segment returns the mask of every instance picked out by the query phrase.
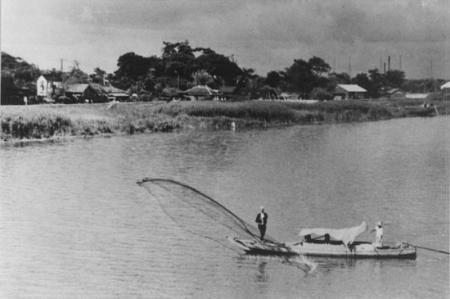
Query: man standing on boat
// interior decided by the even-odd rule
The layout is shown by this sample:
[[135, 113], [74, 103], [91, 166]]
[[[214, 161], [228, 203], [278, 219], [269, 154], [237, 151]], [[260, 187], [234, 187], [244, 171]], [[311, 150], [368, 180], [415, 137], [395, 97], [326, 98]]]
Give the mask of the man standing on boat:
[[262, 205], [261, 207], [261, 212], [257, 214], [256, 220], [255, 220], [258, 225], [258, 228], [260, 232], [260, 238], [262, 242], [264, 240], [264, 236], [266, 231], [266, 227], [268, 218], [268, 214], [264, 211], [264, 207]]
[[375, 227], [372, 231], [372, 232], [375, 231], [375, 241], [373, 244], [376, 248], [380, 248], [383, 247], [382, 240], [383, 242], [383, 232], [384, 234], [382, 222], [378, 222]]

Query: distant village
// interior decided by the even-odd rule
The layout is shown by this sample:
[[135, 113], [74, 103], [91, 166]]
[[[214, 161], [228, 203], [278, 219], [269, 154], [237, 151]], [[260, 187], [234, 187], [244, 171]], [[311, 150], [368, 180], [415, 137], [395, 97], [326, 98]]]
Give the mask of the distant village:
[[295, 59], [292, 65], [281, 71], [269, 71], [265, 77], [255, 74], [254, 70], [239, 67], [232, 57], [227, 57], [207, 48], [193, 48], [186, 42], [165, 43], [161, 56], [144, 57], [131, 52], [120, 56], [117, 63], [118, 69], [111, 75], [98, 68], [90, 76], [79, 69], [79, 65], [75, 62], [70, 71], [57, 70], [43, 71], [21, 59], [2, 52], [1, 105], [24, 105], [46, 103], [62, 103], [66, 104], [87, 103], [98, 103], [114, 101], [142, 101], [205, 100], [234, 101], [256, 99], [281, 100], [338, 100], [376, 98], [401, 99], [405, 98], [418, 99], [441, 98], [450, 99], [450, 82], [440, 79], [407, 80], [403, 71], [391, 69], [390, 56], [381, 73], [379, 69], [372, 69], [365, 73], [356, 74], [353, 78], [348, 73], [337, 73], [321, 58], [313, 57], [308, 60]]

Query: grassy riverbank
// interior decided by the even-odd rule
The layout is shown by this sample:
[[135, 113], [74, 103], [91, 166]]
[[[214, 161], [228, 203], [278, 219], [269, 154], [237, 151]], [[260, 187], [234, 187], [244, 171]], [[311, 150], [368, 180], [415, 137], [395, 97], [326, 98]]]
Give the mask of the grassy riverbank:
[[[162, 102], [102, 104], [56, 105], [0, 106], [1, 140], [6, 141], [45, 139], [74, 136], [114, 135], [150, 132], [167, 132], [183, 129], [231, 129], [231, 122], [235, 123], [237, 129], [261, 128], [297, 124], [330, 123], [368, 121], [420, 115], [421, 110], [408, 108], [417, 107], [423, 102], [418, 100], [356, 100], [354, 101], [339, 101], [321, 102], [310, 104], [299, 102], [261, 101], [229, 102], [178, 102], [168, 103]], [[433, 103], [441, 114], [448, 114], [450, 110], [450, 103], [440, 101]]]

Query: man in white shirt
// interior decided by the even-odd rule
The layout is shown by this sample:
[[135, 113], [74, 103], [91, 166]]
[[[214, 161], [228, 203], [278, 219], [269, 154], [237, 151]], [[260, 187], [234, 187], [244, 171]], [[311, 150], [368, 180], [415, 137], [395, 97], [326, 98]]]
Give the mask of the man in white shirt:
[[382, 222], [378, 222], [375, 227], [372, 231], [372, 232], [375, 231], [375, 242], [372, 244], [376, 247], [374, 248], [379, 248], [383, 247], [382, 240], [383, 242], [383, 232], [384, 234]]

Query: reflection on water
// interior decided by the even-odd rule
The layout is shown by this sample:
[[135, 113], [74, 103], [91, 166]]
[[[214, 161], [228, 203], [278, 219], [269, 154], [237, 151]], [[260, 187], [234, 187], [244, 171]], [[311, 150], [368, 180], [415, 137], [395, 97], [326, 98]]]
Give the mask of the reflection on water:
[[258, 266], [258, 272], [256, 275], [256, 282], [266, 282], [268, 279], [269, 278], [267, 273], [266, 273], [265, 269], [267, 265], [267, 262], [263, 261], [264, 262], [260, 262]]
[[[264, 205], [270, 216], [267, 233], [282, 241], [296, 241], [301, 227], [350, 227], [365, 220], [371, 225], [380, 220], [392, 222], [385, 229], [385, 241], [404, 241], [448, 251], [449, 237], [449, 118], [439, 117], [430, 119], [407, 119], [370, 123], [296, 127], [263, 131], [174, 133], [82, 140], [17, 147], [8, 146], [0, 148], [0, 230], [2, 238], [0, 245], [0, 298], [127, 298], [131, 297], [170, 298], [300, 298], [445, 298], [448, 294], [449, 268], [447, 256], [419, 250], [417, 261], [397, 260], [308, 259], [309, 264], [303, 260], [243, 256], [216, 243], [188, 233], [163, 213], [157, 201], [134, 183], [144, 177], [168, 177], [187, 183], [217, 200], [246, 221], [252, 223], [260, 205]], [[371, 235], [363, 234], [360, 239], [373, 239]]]
[[340, 258], [320, 257], [309, 257], [310, 261], [318, 265], [318, 271], [322, 271], [327, 274], [335, 269], [345, 269], [352, 272], [352, 268], [359, 267], [368, 267], [374, 269], [382, 269], [384, 266], [396, 268], [415, 267], [416, 265], [416, 260], [412, 260], [406, 259], [407, 260], [395, 259], [384, 259], [380, 260], [376, 259], [369, 259]]

